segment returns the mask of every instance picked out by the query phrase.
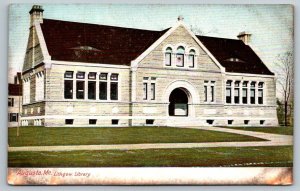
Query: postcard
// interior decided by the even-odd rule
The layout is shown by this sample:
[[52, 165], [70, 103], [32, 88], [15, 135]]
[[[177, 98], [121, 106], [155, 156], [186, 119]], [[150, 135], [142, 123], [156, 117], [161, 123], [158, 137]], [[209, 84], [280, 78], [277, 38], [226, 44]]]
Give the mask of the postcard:
[[203, 185], [289, 185], [293, 183], [293, 149], [294, 65], [293, 44], [294, 38], [293, 5], [238, 5], [120, 4], [13, 4], [9, 6], [8, 113], [8, 166], [7, 183], [13, 185]]

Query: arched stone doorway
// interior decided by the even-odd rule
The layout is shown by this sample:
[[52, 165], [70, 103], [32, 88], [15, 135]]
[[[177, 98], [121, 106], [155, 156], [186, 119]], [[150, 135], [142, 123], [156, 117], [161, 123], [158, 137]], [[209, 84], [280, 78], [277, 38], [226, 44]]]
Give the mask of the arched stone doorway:
[[171, 93], [169, 97], [169, 106], [168, 108], [169, 116], [188, 116], [189, 114], [189, 110], [188, 106], [189, 100], [189, 93], [186, 89], [182, 88], [175, 88]]

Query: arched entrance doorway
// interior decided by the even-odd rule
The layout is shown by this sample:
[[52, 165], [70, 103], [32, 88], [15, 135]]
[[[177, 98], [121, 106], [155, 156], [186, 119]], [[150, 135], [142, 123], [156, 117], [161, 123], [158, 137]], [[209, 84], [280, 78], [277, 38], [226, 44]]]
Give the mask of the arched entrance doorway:
[[171, 93], [169, 97], [169, 116], [188, 116], [188, 104], [189, 100], [188, 95], [185, 89], [181, 88], [175, 88]]

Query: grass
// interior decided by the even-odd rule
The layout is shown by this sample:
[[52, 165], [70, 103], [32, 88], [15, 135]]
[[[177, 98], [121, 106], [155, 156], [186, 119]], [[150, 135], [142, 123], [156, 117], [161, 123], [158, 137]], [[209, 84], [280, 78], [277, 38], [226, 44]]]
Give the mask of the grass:
[[285, 127], [279, 126], [281, 127], [224, 127], [227, 128], [235, 129], [239, 130], [254, 131], [268, 133], [276, 134], [289, 135], [293, 135], [293, 127], [287, 126], [289, 127]]
[[124, 150], [94, 151], [75, 151], [53, 152], [8, 152], [8, 166], [11, 167], [208, 167], [231, 166], [244, 166], [251, 167], [255, 166], [274, 167], [289, 167], [293, 166], [293, 146], [273, 146], [271, 147], [234, 147], [212, 148], [200, 148], [178, 149], [159, 149], [137, 150]]
[[86, 128], [54, 127], [20, 127], [20, 137], [15, 136], [17, 128], [9, 128], [8, 133], [9, 137], [8, 138], [9, 146], [39, 146], [62, 145], [89, 145], [112, 144], [127, 144], [150, 143], [189, 143], [212, 142], [222, 142], [245, 141], [264, 141], [264, 139], [243, 135], [228, 133], [204, 130], [183, 128], [161, 127], [133, 127], [119, 128], [115, 127], [107, 128], [94, 128], [90, 127]]

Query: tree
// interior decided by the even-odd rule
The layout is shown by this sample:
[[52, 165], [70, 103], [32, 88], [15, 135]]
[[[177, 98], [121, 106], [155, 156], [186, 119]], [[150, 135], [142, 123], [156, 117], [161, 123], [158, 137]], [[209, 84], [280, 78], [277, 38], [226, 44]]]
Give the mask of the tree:
[[294, 113], [287, 107], [293, 108], [292, 104], [294, 103], [294, 96], [293, 98], [294, 90], [294, 81], [293, 83], [294, 77], [294, 62], [293, 53], [292, 51], [288, 51], [282, 54], [279, 54], [275, 63], [276, 65], [277, 78], [277, 82], [279, 86], [279, 90], [282, 95], [282, 101], [284, 105], [284, 125], [287, 126], [288, 124], [288, 115]]

